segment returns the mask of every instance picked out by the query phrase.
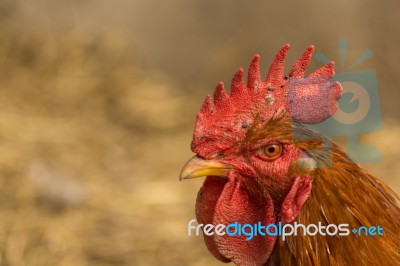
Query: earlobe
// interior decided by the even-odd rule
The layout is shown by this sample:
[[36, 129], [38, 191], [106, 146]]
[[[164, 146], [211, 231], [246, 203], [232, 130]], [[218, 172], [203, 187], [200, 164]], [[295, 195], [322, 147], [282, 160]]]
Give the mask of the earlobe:
[[294, 178], [292, 186], [290, 190], [286, 196], [282, 204], [280, 214], [281, 223], [285, 224], [293, 222], [298, 216], [304, 204], [310, 195], [312, 187], [312, 181], [306, 176], [298, 176]]

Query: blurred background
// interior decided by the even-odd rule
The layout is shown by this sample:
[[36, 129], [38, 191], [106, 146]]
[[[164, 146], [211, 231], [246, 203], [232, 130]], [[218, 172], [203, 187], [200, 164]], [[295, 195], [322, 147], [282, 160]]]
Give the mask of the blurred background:
[[[191, 157], [190, 144], [195, 117], [205, 96], [212, 93], [216, 82], [223, 81], [228, 85], [234, 72], [239, 67], [247, 67], [254, 53], [260, 53], [264, 75], [277, 50], [285, 43], [293, 44], [287, 60], [288, 66], [312, 43], [331, 60], [340, 61], [338, 39], [345, 38], [349, 42], [346, 61], [349, 65], [369, 48], [374, 54], [354, 70], [375, 69], [377, 75], [383, 127], [379, 131], [362, 134], [360, 141], [377, 147], [383, 156], [380, 163], [363, 165], [400, 194], [399, 172], [400, 98], [400, 34], [400, 6], [395, 0], [375, 1], [326, 1], [253, 1], [249, 4], [232, 0], [172, 1], [41, 0], [25, 1], [0, 0], [0, 265], [220, 265], [206, 250], [202, 237], [187, 236], [187, 222], [195, 217], [194, 208], [196, 194], [202, 183], [202, 179], [179, 183], [178, 178], [181, 167]], [[348, 65], [337, 64], [337, 72], [346, 71]], [[318, 67], [322, 64], [314, 60], [309, 69]], [[337, 137], [338, 142], [345, 143], [346, 137]]]

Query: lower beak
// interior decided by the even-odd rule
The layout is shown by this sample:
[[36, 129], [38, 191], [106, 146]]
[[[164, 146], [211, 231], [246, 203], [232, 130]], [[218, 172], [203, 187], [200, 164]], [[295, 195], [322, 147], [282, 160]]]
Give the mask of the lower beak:
[[193, 178], [205, 176], [227, 176], [227, 173], [233, 168], [226, 164], [221, 163], [215, 160], [206, 160], [201, 158], [197, 156], [194, 156], [186, 163], [181, 172], [180, 176], [180, 180]]

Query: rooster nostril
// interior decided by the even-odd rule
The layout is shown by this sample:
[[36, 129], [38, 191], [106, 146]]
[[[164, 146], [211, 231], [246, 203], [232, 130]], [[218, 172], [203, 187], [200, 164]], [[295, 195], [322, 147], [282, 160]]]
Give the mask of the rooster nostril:
[[221, 158], [224, 154], [222, 152], [218, 152], [209, 157], [209, 159], [214, 159]]

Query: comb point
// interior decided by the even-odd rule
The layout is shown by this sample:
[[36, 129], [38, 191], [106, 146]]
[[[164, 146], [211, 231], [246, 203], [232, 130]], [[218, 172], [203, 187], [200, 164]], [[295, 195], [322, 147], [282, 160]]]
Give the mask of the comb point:
[[315, 77], [319, 76], [322, 78], [320, 79], [326, 80], [330, 79], [335, 73], [334, 67], [335, 65], [334, 61], [330, 61], [330, 62], [318, 69], [309, 75], [309, 77]]
[[284, 78], [284, 63], [287, 53], [290, 48], [290, 44], [285, 44], [279, 51], [273, 60], [273, 61], [269, 69], [266, 79], [265, 79], [267, 83], [270, 83], [276, 86], [280, 84]]
[[257, 89], [258, 89], [258, 85], [260, 81], [260, 71], [259, 66], [260, 56], [259, 54], [255, 54], [250, 64], [250, 66], [248, 72], [248, 85], [247, 83], [248, 88]]
[[239, 68], [235, 73], [231, 83], [231, 95], [237, 94], [241, 89], [244, 85], [244, 81], [243, 76], [244, 72], [243, 68]]
[[311, 60], [312, 55], [314, 51], [314, 46], [312, 45], [310, 45], [303, 54], [293, 65], [290, 70], [288, 76], [291, 77], [297, 78], [302, 77], [304, 76], [305, 72], [308, 67]]
[[207, 95], [201, 108], [200, 113], [201, 114], [203, 114], [212, 113], [214, 109], [214, 106], [211, 100], [211, 96], [209, 95]]
[[214, 103], [218, 106], [222, 105], [228, 98], [228, 97], [225, 90], [223, 82], [219, 82], [216, 87], [214, 93]]

